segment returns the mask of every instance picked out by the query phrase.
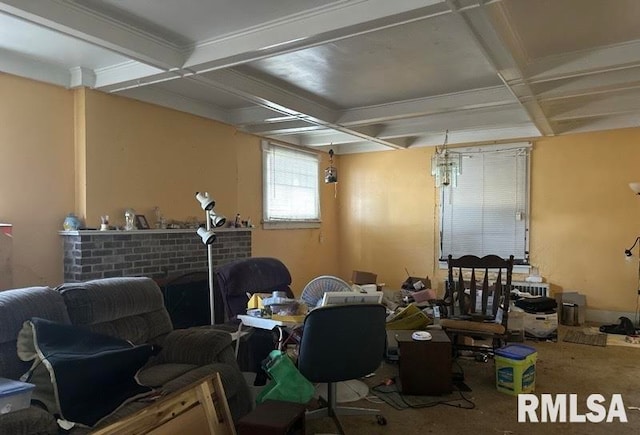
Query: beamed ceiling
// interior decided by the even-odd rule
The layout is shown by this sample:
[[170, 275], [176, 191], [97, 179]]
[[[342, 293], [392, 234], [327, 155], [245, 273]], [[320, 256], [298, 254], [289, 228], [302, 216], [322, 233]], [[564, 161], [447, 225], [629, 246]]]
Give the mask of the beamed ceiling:
[[180, 110], [236, 126], [239, 130], [283, 142], [326, 150], [332, 147], [337, 154], [440, 145], [449, 129], [449, 144], [497, 142], [637, 126], [640, 121], [640, 1], [630, 0], [150, 0], [0, 0], [0, 71], [70, 88], [83, 86]]

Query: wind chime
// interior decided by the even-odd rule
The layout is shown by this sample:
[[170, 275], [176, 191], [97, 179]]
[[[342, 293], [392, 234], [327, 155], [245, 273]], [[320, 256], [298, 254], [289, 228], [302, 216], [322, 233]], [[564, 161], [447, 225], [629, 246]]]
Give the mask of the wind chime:
[[337, 197], [337, 189], [338, 175], [337, 168], [333, 166], [333, 159], [334, 153], [333, 149], [329, 149], [329, 167], [326, 168], [324, 172], [324, 178], [325, 184], [334, 184], [334, 198]]

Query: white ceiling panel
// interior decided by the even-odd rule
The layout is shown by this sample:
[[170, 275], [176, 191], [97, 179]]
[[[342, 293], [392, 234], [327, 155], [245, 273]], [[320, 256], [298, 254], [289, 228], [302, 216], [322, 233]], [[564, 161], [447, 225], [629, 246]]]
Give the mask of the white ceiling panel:
[[447, 129], [450, 144], [492, 142], [634, 126], [640, 125], [640, 0], [239, 0], [0, 0], [0, 71], [67, 87], [85, 86], [225, 122], [252, 134], [323, 150], [332, 145], [338, 154], [440, 145]]
[[640, 39], [640, 3], [636, 0], [615, 0], [611, 1], [593, 0], [570, 1], [566, 0], [536, 0], [534, 1], [513, 1], [505, 2], [507, 12], [516, 28], [522, 44], [526, 49], [527, 58], [532, 60], [569, 52], [574, 52], [623, 43], [627, 41]]
[[457, 18], [452, 15], [444, 15], [429, 19], [416, 21], [405, 25], [388, 28], [315, 47], [265, 59], [247, 64], [247, 68], [257, 75], [274, 77], [283, 83], [317, 96], [340, 108], [358, 107], [444, 94], [497, 85], [501, 83], [494, 70], [486, 59], [477, 49], [474, 42], [465, 31]]

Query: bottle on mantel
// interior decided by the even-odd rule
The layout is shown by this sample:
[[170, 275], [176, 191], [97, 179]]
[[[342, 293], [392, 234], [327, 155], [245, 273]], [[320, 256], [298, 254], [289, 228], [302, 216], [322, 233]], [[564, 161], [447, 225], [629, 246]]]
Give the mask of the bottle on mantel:
[[235, 228], [240, 228], [241, 226], [240, 213], [236, 214], [234, 225]]

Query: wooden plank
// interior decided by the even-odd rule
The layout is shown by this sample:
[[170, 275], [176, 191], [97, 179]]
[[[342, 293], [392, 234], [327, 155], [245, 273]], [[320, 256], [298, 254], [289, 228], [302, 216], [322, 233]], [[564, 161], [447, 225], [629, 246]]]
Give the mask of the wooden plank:
[[[93, 435], [169, 434], [178, 433], [221, 435], [236, 435], [235, 429], [219, 375], [217, 373], [202, 380], [185, 387], [125, 418], [92, 432]], [[190, 430], [186, 431], [187, 426]]]

